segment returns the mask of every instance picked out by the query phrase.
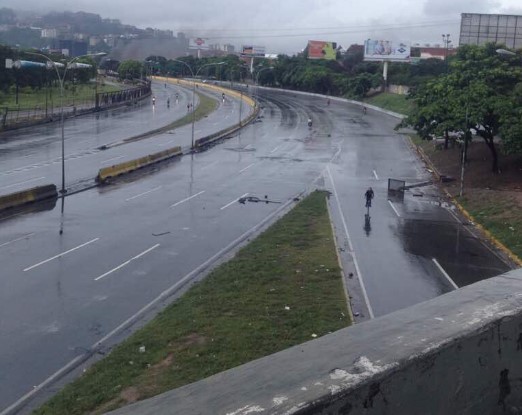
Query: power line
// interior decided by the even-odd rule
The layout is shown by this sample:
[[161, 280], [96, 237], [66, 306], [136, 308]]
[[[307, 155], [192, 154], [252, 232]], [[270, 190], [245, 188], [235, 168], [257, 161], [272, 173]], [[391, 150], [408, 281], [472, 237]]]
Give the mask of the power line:
[[[207, 33], [212, 32], [226, 33], [227, 32], [240, 32], [243, 34], [246, 32], [267, 32], [272, 33], [275, 31], [291, 31], [304, 30], [308, 31], [307, 33], [299, 34], [297, 36], [308, 34], [312, 31], [321, 30], [335, 30], [335, 32], [329, 32], [325, 34], [336, 33], [357, 32], [363, 29], [381, 30], [404, 29], [431, 26], [438, 26], [442, 24], [459, 24], [460, 20], [442, 20], [440, 21], [422, 21], [415, 24], [408, 25], [399, 23], [378, 25], [374, 24], [368, 25], [342, 26], [319, 27], [281, 28], [259, 29], [244, 28], [234, 29], [205, 29], [199, 30]], [[277, 36], [287, 36], [285, 35], [268, 35], [263, 35], [264, 37]], [[336, 30], [342, 30], [339, 32]]]

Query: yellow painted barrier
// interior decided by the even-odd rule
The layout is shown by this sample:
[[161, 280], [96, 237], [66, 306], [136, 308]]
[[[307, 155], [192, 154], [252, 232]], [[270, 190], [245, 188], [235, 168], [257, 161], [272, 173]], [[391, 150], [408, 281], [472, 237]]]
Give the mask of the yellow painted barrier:
[[57, 197], [57, 192], [56, 187], [53, 183], [52, 185], [48, 185], [40, 186], [10, 194], [2, 196], [0, 196], [0, 210], [7, 209], [24, 205], [29, 203], [36, 202], [43, 200]]
[[[204, 88], [215, 91], [220, 93], [224, 93], [242, 100], [252, 107], [256, 107], [256, 101], [248, 95], [244, 94], [228, 88], [207, 83], [199, 82], [196, 81], [195, 84], [199, 89], [199, 87]], [[154, 79], [175, 84], [183, 85], [183, 86], [192, 88], [195, 82], [182, 79], [171, 78], [165, 77], [154, 77]]]
[[97, 182], [104, 183], [111, 178], [113, 178], [133, 171], [138, 169], [173, 157], [182, 154], [181, 147], [178, 146], [173, 148], [165, 150], [136, 159], [117, 164], [100, 169], [96, 179]]

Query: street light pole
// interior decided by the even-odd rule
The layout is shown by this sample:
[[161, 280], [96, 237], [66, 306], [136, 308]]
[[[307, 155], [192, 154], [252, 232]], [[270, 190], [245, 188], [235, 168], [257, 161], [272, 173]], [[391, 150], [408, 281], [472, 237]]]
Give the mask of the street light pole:
[[450, 38], [450, 34], [442, 34], [443, 42], [445, 51], [444, 54], [444, 61], [446, 68], [446, 73], [448, 70], [448, 59], [449, 45], [451, 42]]
[[181, 63], [185, 65], [189, 70], [191, 74], [193, 79], [192, 98], [192, 108], [191, 106], [192, 114], [191, 139], [191, 148], [194, 149], [194, 140], [195, 118], [195, 113], [194, 109], [195, 99], [195, 95], [196, 79], [200, 71], [205, 67], [216, 65], [222, 65], [226, 62], [211, 63], [203, 65], [194, 73], [194, 72], [191, 66], [185, 62], [181, 60], [176, 59], [172, 59], [173, 61]]
[[259, 88], [259, 77], [262, 72], [266, 70], [272, 70], [275, 68], [272, 66], [268, 67], [261, 68], [256, 74], [256, 78], [255, 82], [257, 95], [259, 95], [258, 86]]
[[94, 54], [89, 54], [78, 56], [73, 59], [65, 64], [64, 72], [62, 78], [60, 76], [57, 63], [53, 61], [47, 56], [39, 53], [31, 52], [23, 52], [26, 54], [38, 56], [48, 60], [49, 66], [54, 68], [56, 72], [59, 83], [60, 89], [61, 123], [61, 132], [62, 174], [62, 180], [60, 192], [64, 196], [66, 192], [65, 183], [65, 144], [64, 121], [64, 81], [67, 73], [67, 69], [77, 60], [82, 57], [95, 56], [104, 56], [107, 54], [102, 52]]

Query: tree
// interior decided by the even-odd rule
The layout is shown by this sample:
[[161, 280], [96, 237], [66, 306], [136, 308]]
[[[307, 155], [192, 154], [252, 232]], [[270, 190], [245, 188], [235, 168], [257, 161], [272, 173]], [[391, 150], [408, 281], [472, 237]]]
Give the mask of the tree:
[[127, 60], [120, 63], [118, 67], [118, 71], [120, 79], [136, 79], [140, 78], [144, 70], [143, 64], [139, 61], [131, 60]]
[[482, 47], [467, 45], [460, 47], [456, 57], [451, 63], [448, 73], [430, 81], [412, 92], [412, 97], [416, 100], [417, 110], [404, 122], [414, 127], [423, 138], [430, 134], [443, 133], [447, 135], [448, 131], [465, 131], [466, 140], [470, 138], [472, 129], [482, 138], [489, 149], [492, 157], [492, 172], [499, 173], [498, 156], [495, 144], [495, 138], [502, 131], [506, 134], [510, 133], [516, 143], [518, 127], [510, 128], [506, 125], [502, 128], [508, 118], [516, 115], [516, 111], [508, 111], [508, 107], [515, 103], [514, 87], [522, 81], [522, 70], [503, 60], [496, 52], [498, 46], [490, 44]]

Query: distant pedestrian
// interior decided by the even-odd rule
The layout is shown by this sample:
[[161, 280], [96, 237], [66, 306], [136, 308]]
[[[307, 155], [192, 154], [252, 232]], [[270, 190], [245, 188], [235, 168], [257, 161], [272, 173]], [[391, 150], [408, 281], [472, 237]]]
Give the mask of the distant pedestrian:
[[191, 111], [190, 110], [190, 103], [188, 103], [187, 106], [187, 112]]
[[366, 203], [366, 207], [371, 207], [371, 202], [374, 197], [374, 192], [372, 188], [370, 186], [367, 191], [365, 193]]

